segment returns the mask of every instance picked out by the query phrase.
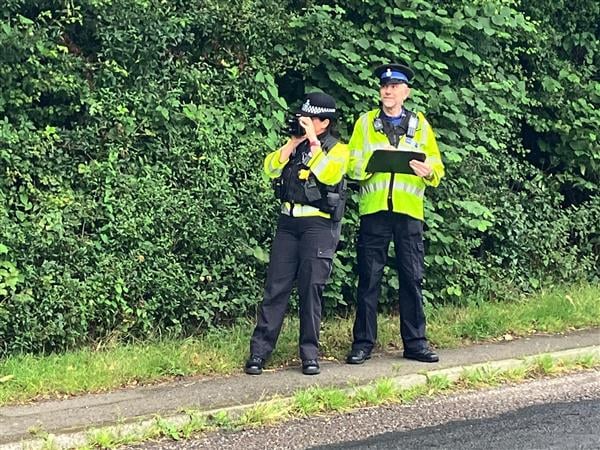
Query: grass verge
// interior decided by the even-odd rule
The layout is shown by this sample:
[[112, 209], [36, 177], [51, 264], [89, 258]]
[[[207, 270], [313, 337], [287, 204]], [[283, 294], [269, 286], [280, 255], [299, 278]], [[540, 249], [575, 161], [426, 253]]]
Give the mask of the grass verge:
[[[247, 355], [249, 339], [254, 323], [248, 320], [244, 320], [229, 328], [209, 331], [199, 337], [128, 344], [106, 344], [96, 349], [88, 349], [47, 356], [12, 356], [0, 361], [0, 405], [29, 401], [42, 398], [56, 398], [88, 392], [100, 392], [123, 387], [172, 379], [179, 376], [229, 374], [239, 371]], [[428, 308], [428, 334], [432, 344], [440, 349], [495, 339], [509, 339], [538, 332], [553, 333], [600, 326], [600, 285], [579, 285], [540, 293], [514, 302], [472, 304], [466, 307], [445, 306]], [[323, 323], [321, 348], [324, 358], [342, 359], [351, 344], [352, 318], [332, 318]], [[270, 363], [271, 367], [283, 366], [295, 360], [297, 352], [298, 320], [290, 317], [284, 325], [277, 348]], [[385, 350], [401, 348], [398, 318], [381, 315], [379, 319], [379, 348]]]
[[[452, 377], [441, 374], [426, 374], [424, 383], [403, 388], [401, 379], [385, 378], [373, 382], [368, 385], [348, 388], [313, 387], [297, 391], [290, 399], [276, 399], [258, 403], [236, 415], [221, 411], [208, 416], [196, 411], [188, 411], [185, 418], [174, 422], [157, 416], [148, 426], [132, 431], [117, 426], [88, 433], [86, 443], [78, 449], [113, 448], [158, 439], [180, 440], [199, 436], [203, 433], [222, 430], [233, 431], [281, 423], [288, 420], [332, 414], [388, 404], [408, 404], [420, 398], [469, 390], [484, 389], [508, 383], [514, 383], [588, 370], [600, 370], [600, 357], [592, 354], [569, 358], [556, 358], [546, 355], [526, 360], [520, 366], [504, 369], [495, 368], [491, 365], [479, 366]], [[44, 437], [46, 449], [61, 448], [52, 435]]]

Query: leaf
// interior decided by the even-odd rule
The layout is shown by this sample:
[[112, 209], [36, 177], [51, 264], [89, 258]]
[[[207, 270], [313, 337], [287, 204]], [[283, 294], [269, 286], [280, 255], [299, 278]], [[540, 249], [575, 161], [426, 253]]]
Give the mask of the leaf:
[[253, 250], [253, 255], [256, 259], [260, 261], [260, 262], [267, 263], [269, 262], [269, 255], [262, 247], [256, 246]]
[[356, 44], [360, 47], [364, 49], [368, 49], [369, 45], [369, 41], [365, 38], [361, 38], [356, 41]]
[[276, 99], [279, 97], [277, 87], [274, 85], [269, 85], [267, 88], [272, 98]]
[[501, 15], [493, 15], [491, 18], [491, 20], [494, 25], [501, 26], [505, 23], [505, 17]]
[[2, 377], [0, 377], [0, 383], [5, 383], [15, 378], [16, 377], [12, 374], [7, 375]]
[[410, 18], [417, 19], [418, 15], [413, 11], [409, 9], [403, 9], [395, 8], [394, 11], [395, 14], [405, 18]]
[[474, 17], [477, 15], [477, 11], [474, 7], [470, 6], [465, 6], [464, 11], [466, 16], [469, 17]]
[[159, 105], [159, 106], [156, 107], [156, 110], [162, 115], [165, 120], [169, 120], [169, 111], [165, 108]]
[[34, 22], [28, 18], [25, 17], [21, 15], [18, 15], [18, 19], [21, 24], [26, 25], [34, 25]]

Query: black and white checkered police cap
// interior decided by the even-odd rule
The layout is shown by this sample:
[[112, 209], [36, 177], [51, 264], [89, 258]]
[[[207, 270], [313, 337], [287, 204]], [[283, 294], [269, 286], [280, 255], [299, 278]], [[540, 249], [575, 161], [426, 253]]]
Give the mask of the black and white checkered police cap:
[[335, 119], [336, 115], [336, 107], [335, 100], [330, 95], [319, 92], [313, 92], [306, 95], [302, 104], [298, 112], [301, 116]]

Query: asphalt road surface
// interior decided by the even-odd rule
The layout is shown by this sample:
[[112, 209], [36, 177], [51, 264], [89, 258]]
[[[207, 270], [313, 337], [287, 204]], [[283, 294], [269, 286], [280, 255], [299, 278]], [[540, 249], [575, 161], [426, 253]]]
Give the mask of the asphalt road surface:
[[343, 449], [370, 449], [374, 450], [403, 449], [518, 449], [600, 449], [600, 400], [594, 400], [537, 405], [519, 409], [513, 412], [503, 414], [494, 418], [451, 422], [440, 426], [423, 428], [405, 432], [390, 432], [361, 441], [350, 443], [313, 447], [324, 450]]
[[244, 449], [303, 449], [307, 448], [330, 449], [490, 449], [600, 449], [600, 372], [594, 371], [473, 392], [423, 399], [410, 405], [398, 405], [365, 409], [345, 414], [290, 421], [275, 426], [234, 432], [222, 432], [210, 434], [197, 439], [177, 442], [167, 441], [148, 443], [136, 448], [153, 449]]

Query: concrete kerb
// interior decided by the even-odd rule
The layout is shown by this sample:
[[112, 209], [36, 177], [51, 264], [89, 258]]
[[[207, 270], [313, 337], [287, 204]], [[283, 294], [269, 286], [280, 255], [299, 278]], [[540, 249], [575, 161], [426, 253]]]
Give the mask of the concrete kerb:
[[[600, 359], [600, 345], [551, 352], [541, 353], [520, 358], [514, 358], [427, 371], [421, 373], [398, 376], [389, 378], [400, 390], [426, 384], [431, 377], [445, 377], [452, 382], [457, 381], [464, 372], [480, 369], [488, 369], [502, 371], [519, 368], [545, 355], [549, 355], [554, 359], [572, 360], [581, 357], [593, 356]], [[0, 450], [37, 449], [47, 447], [50, 442], [52, 446], [59, 448], [75, 448], [87, 444], [92, 436], [97, 433], [105, 433], [115, 436], [145, 436], [157, 423], [157, 417], [140, 419], [132, 422], [92, 428], [82, 431], [72, 431], [65, 430], [57, 434], [51, 434], [45, 437], [38, 437], [0, 445]], [[207, 417], [214, 416], [220, 413], [227, 413], [231, 419], [237, 419], [250, 409], [258, 406], [275, 405], [287, 406], [292, 402], [293, 396], [283, 398], [272, 398], [268, 400], [247, 404], [202, 411], [194, 411], [196, 417]], [[191, 421], [191, 412], [166, 415], [161, 419], [176, 427], [183, 427]], [[358, 385], [344, 389], [347, 393], [354, 392]], [[369, 384], [362, 388], [369, 389]]]

